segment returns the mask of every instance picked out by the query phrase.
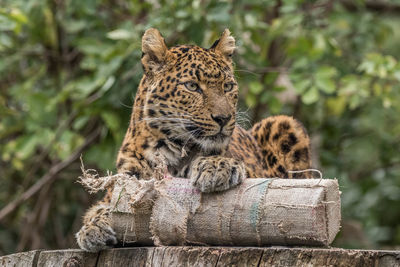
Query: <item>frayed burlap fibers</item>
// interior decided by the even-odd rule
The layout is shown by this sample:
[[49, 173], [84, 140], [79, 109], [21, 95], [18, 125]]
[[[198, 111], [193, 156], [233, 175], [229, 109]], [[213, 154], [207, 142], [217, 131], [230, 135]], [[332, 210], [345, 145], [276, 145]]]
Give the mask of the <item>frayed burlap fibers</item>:
[[[114, 210], [113, 215], [113, 226], [119, 240], [125, 243], [134, 243], [144, 245], [182, 245], [187, 244], [252, 246], [287, 245], [328, 246], [332, 242], [339, 230], [341, 217], [340, 206], [340, 194], [337, 180], [323, 179], [247, 179], [240, 185], [224, 192], [204, 194], [192, 187], [189, 179], [172, 178], [141, 180], [124, 175], [117, 175], [107, 177], [113, 180], [114, 188], [111, 203]], [[83, 175], [81, 183], [97, 184]]]

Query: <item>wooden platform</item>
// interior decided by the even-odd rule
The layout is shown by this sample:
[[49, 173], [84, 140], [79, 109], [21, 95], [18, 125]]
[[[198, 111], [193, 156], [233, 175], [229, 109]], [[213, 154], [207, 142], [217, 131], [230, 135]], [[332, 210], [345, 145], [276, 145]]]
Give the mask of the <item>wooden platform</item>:
[[365, 266], [383, 266], [387, 267], [400, 266], [400, 251], [358, 250], [350, 250], [335, 248], [326, 249], [318, 248], [296, 248], [278, 247], [260, 248], [248, 247], [244, 248], [236, 247], [145, 247], [119, 248], [102, 251], [98, 253], [88, 253], [77, 249], [41, 251], [40, 250], [20, 253], [0, 257], [0, 266], [16, 266], [21, 267], [30, 266], [61, 266], [65, 267], [120, 266], [126, 267], [131, 266], [243, 266]]

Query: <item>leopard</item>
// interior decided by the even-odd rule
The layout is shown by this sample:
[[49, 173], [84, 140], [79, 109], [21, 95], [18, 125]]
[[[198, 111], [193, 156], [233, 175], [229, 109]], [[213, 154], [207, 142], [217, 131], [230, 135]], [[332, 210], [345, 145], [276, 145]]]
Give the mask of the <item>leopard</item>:
[[[234, 63], [232, 57], [236, 47], [235, 39], [227, 28], [209, 49], [193, 45], [179, 45], [168, 48], [164, 38], [156, 28], [147, 29], [142, 38], [142, 58], [143, 75], [137, 90], [128, 128], [117, 157], [116, 164], [118, 173], [125, 173], [140, 179], [149, 179], [153, 176], [161, 155], [167, 171], [171, 176], [190, 179], [191, 184], [203, 194], [216, 193], [235, 187], [248, 177], [255, 178], [275, 177], [280, 178], [310, 178], [310, 173], [300, 171], [309, 169], [311, 165], [310, 139], [304, 126], [291, 116], [279, 115], [268, 117], [255, 124], [251, 129], [245, 130], [237, 124], [237, 110], [239, 90], [234, 74]], [[78, 245], [84, 250], [94, 252], [115, 246], [118, 242], [110, 220], [110, 193], [104, 199], [90, 208], [84, 216], [82, 228], [76, 235]]]

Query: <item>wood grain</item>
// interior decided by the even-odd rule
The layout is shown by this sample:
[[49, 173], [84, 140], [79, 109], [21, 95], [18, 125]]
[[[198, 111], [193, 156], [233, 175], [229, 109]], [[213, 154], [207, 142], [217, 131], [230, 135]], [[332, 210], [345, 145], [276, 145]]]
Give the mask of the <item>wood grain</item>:
[[285, 247], [270, 247], [266, 248], [252, 247], [203, 247], [181, 246], [173, 247], [167, 246], [165, 247], [142, 247], [118, 248], [102, 251], [98, 253], [90, 253], [75, 249], [69, 250], [37, 251], [24, 252], [0, 257], [0, 266], [8, 267], [21, 266], [35, 266], [90, 267], [120, 266], [124, 267], [137, 266], [185, 266], [189, 267], [198, 266], [274, 266], [278, 267], [291, 266], [366, 266], [388, 267], [400, 266], [400, 251], [368, 250], [352, 250], [336, 248], [325, 249], [321, 248]]

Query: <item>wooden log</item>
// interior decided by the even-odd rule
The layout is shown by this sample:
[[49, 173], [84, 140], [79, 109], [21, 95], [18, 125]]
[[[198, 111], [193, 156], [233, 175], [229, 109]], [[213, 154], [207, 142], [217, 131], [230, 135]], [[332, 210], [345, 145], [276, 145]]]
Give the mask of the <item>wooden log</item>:
[[0, 257], [0, 266], [5, 267], [18, 266], [41, 266], [85, 267], [87, 266], [108, 267], [153, 266], [237, 266], [308, 266], [362, 266], [393, 267], [400, 266], [400, 251], [376, 250], [355, 250], [335, 248], [330, 249], [297, 247], [293, 248], [283, 247], [270, 247], [266, 248], [254, 247], [200, 247], [179, 246], [175, 247], [144, 247], [120, 248], [105, 250], [98, 253], [92, 253], [76, 250], [31, 251]]
[[152, 245], [153, 241], [157, 245], [178, 245], [195, 244], [224, 246], [228, 245], [241, 246], [291, 245], [318, 246], [328, 246], [334, 239], [340, 228], [340, 195], [337, 180], [321, 179], [247, 179], [239, 186], [223, 192], [203, 194], [193, 187], [188, 179], [173, 178], [165, 179], [159, 182], [138, 180], [131, 178], [118, 180], [115, 185], [111, 202], [113, 209], [112, 222], [118, 238], [122, 243], [135, 243], [139, 245]]

